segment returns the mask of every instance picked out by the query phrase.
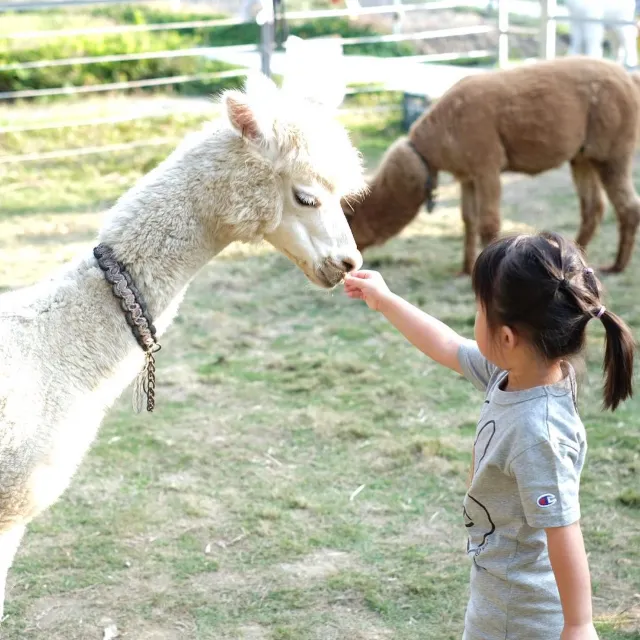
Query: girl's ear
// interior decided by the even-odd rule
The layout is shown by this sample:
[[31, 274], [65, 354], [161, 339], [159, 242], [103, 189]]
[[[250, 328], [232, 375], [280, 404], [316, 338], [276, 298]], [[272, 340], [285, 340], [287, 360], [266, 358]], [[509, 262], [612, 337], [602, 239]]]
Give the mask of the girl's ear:
[[500, 332], [500, 336], [501, 348], [509, 350], [515, 348], [518, 344], [519, 340], [517, 334], [509, 327], [505, 325], [501, 327]]

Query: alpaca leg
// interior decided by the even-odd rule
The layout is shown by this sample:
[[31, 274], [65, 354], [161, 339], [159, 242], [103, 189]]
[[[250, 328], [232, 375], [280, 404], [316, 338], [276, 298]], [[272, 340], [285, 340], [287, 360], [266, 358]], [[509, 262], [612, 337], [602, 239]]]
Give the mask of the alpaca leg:
[[613, 164], [605, 164], [598, 166], [598, 172], [608, 197], [614, 208], [618, 220], [619, 238], [618, 249], [615, 261], [612, 266], [602, 270], [612, 273], [622, 272], [630, 261], [634, 246], [637, 229], [640, 222], [640, 199], [634, 188], [632, 176], [632, 164], [630, 159]]
[[584, 34], [582, 28], [582, 23], [572, 21], [570, 24], [570, 42], [568, 50], [568, 55], [573, 56], [581, 55], [583, 53], [585, 45], [584, 40]]
[[582, 158], [571, 160], [571, 170], [574, 183], [579, 198], [580, 206], [581, 222], [576, 242], [584, 251], [587, 247], [603, 218], [605, 207], [604, 195], [596, 169], [588, 160]]
[[464, 250], [463, 265], [461, 275], [467, 275], [471, 274], [476, 252], [476, 242], [478, 230], [478, 222], [476, 212], [476, 197], [474, 184], [470, 182], [461, 183], [461, 209], [464, 228]]
[[589, 23], [582, 26], [584, 35], [585, 53], [588, 56], [603, 59], [603, 50], [604, 24]]
[[495, 209], [484, 217], [480, 217], [479, 222], [479, 233], [482, 247], [484, 248], [498, 237], [500, 230], [501, 222], [500, 220], [499, 209]]
[[486, 176], [476, 182], [475, 187], [475, 195], [476, 211], [478, 220], [480, 237], [483, 247], [495, 240], [499, 233], [501, 224], [500, 215], [500, 207], [501, 189], [500, 174], [497, 172]]
[[637, 39], [638, 31], [636, 25], [629, 25], [621, 28], [620, 38], [622, 42], [622, 48], [624, 53], [623, 64], [628, 68], [634, 68], [638, 66], [638, 60]]
[[0, 621], [2, 620], [4, 608], [5, 594], [7, 575], [12, 563], [25, 531], [26, 526], [21, 524], [0, 533]]

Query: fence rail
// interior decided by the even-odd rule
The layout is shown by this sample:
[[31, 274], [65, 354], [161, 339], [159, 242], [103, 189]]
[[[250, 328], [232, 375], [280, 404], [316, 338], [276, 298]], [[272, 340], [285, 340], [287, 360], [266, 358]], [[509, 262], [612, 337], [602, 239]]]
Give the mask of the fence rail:
[[[262, 43], [262, 47], [252, 44], [221, 47], [197, 47], [181, 50], [168, 50], [40, 60], [0, 64], [0, 71], [17, 71], [53, 67], [142, 60], [201, 56], [215, 59], [216, 52], [249, 52], [261, 50], [263, 57], [263, 67], [269, 67], [270, 50], [272, 43]], [[40, 89], [26, 89], [0, 92], [0, 101], [130, 90], [158, 86], [170, 86], [189, 82], [228, 78], [246, 75], [247, 70], [229, 71], [205, 73], [81, 86], [69, 86]], [[11, 40], [45, 37], [68, 37], [83, 34], [113, 33], [131, 31], [154, 31], [189, 28], [207, 28], [242, 24], [242, 20], [230, 18], [142, 25], [114, 25], [94, 28], [20, 32], [0, 35]], [[296, 20], [353, 15], [378, 15], [417, 11], [434, 11], [470, 6], [463, 0], [433, 0], [432, 2], [401, 5], [396, 4], [374, 7], [286, 12], [284, 16], [286, 20]], [[396, 33], [384, 35], [337, 38], [344, 47], [365, 44], [425, 41], [472, 35], [488, 34], [496, 31], [496, 25], [477, 25], [411, 33]], [[477, 58], [491, 56], [489, 49], [460, 53], [434, 54], [427, 56], [412, 56], [404, 58], [413, 60], [420, 58], [422, 62], [454, 61], [463, 57]], [[60, 6], [70, 4], [74, 6], [97, 2], [97, 0], [66, 0], [62, 2], [42, 3]], [[10, 2], [0, 6], [0, 10], [10, 6], [21, 6], [26, 3]], [[112, 4], [121, 0], [108, 0]]]
[[239, 77], [248, 75], [249, 71], [244, 69], [166, 77], [135, 81], [129, 81], [94, 85], [63, 87], [47, 89], [10, 91], [6, 92], [0, 92], [0, 100], [12, 100], [28, 98], [83, 94], [99, 92], [103, 92], [160, 86], [166, 86], [190, 82]]
[[[468, 59], [495, 58], [500, 68], [509, 64], [509, 36], [515, 34], [540, 34], [540, 58], [555, 58], [556, 23], [570, 21], [570, 17], [559, 10], [556, 0], [541, 0], [540, 23], [539, 29], [509, 25], [509, 0], [498, 0], [497, 20], [487, 24], [406, 33], [336, 38], [344, 47], [365, 44], [425, 41], [495, 33], [498, 37], [497, 52], [486, 49], [407, 56], [397, 59], [398, 64], [454, 61], [464, 58]], [[195, 47], [179, 50], [145, 51], [141, 52], [5, 63], [0, 65], [0, 71], [10, 71], [102, 63], [116, 63], [129, 61], [202, 56], [214, 59], [220, 51], [239, 53], [262, 51], [263, 67], [268, 69], [273, 43], [268, 37], [260, 43], [222, 47]], [[250, 70], [237, 68], [226, 71], [200, 73], [91, 85], [19, 90], [0, 92], [0, 101], [56, 96], [68, 96], [174, 85], [191, 82], [240, 77], [246, 75]], [[133, 25], [111, 25], [65, 29], [20, 31], [0, 34], [0, 39], [9, 40], [68, 38], [83, 35], [97, 35], [178, 30], [197, 28], [204, 29], [247, 24], [242, 18], [231, 17]], [[434, 0], [426, 3], [403, 4], [397, 1], [383, 6], [286, 12], [283, 17], [288, 21], [342, 17], [382, 15], [402, 15], [413, 12], [429, 12], [465, 8], [478, 8], [479, 0]], [[160, 109], [139, 113], [75, 122], [49, 122], [0, 127], [0, 134], [19, 133], [77, 126], [91, 126], [164, 116], [168, 113]], [[144, 141], [139, 142], [0, 157], [0, 164], [15, 162], [60, 159], [97, 153], [115, 152], [146, 145]], [[34, 2], [11, 2], [0, 3], [0, 12], [118, 4], [123, 0], [45, 0]], [[382, 91], [383, 87], [374, 85], [347, 88], [347, 95]], [[151, 145], [168, 144], [168, 138], [145, 141]], [[273, 30], [272, 15], [261, 28]], [[606, 23], [624, 26], [635, 23], [620, 21]], [[127, 3], [144, 3], [157, 0], [127, 0]], [[579, 22], [600, 22], [585, 17]]]
[[[88, 56], [58, 59], [49, 59], [20, 63], [12, 63], [0, 65], [0, 71], [10, 71], [53, 67], [62, 66], [95, 64], [100, 63], [144, 60], [155, 59], [165, 59], [181, 57], [205, 56], [213, 54], [221, 48], [211, 47], [197, 47], [188, 49], [155, 51], [126, 54], [118, 54], [99, 56]], [[236, 45], [224, 47], [224, 51], [258, 51], [258, 46], [250, 44], [248, 45]]]
[[[57, 8], [65, 8], [71, 6], [105, 5], [122, 4], [122, 0], [63, 0], [61, 1], [52, 0], [41, 2], [4, 2], [0, 3], [0, 13], [7, 12], [18, 12]], [[135, 4], [139, 4], [151, 2], [159, 2], [163, 0], [127, 0], [127, 3]]]
[[223, 26], [234, 26], [245, 23], [244, 19], [230, 18], [228, 19], [215, 19], [184, 21], [169, 23], [157, 23], [137, 25], [116, 25], [70, 29], [29, 31], [19, 32], [0, 33], [0, 39], [14, 40], [25, 39], [47, 39], [73, 37], [81, 35], [101, 35], [127, 33], [134, 33], [201, 28], [207, 28]]

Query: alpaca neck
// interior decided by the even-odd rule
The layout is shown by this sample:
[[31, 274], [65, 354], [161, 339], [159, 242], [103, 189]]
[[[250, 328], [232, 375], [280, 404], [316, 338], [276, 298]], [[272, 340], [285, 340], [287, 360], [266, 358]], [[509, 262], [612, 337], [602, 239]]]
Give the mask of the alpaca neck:
[[[202, 267], [232, 241], [258, 240], [277, 216], [278, 184], [263, 161], [250, 155], [243, 140], [227, 131], [214, 129], [191, 137], [120, 199], [109, 213], [97, 241], [110, 247], [119, 261], [123, 263], [146, 303], [159, 338], [173, 321], [187, 286]], [[96, 406], [109, 407], [144, 365], [144, 354], [92, 253], [88, 252], [76, 263], [64, 269], [53, 285], [45, 280], [30, 290], [14, 294], [32, 308], [43, 324], [43, 331], [61, 338], [38, 342], [33, 349], [39, 362], [55, 363], [65, 374], [59, 377], [60, 388], [45, 403], [45, 411], [53, 422], [77, 405], [84, 411], [84, 403], [89, 394]], [[260, 176], [258, 192], [251, 177]], [[59, 399], [67, 397], [67, 405]]]
[[427, 173], [423, 162], [411, 147], [403, 142], [396, 144], [382, 162], [381, 167], [369, 186], [369, 193], [362, 203], [356, 206], [354, 218], [350, 223], [359, 248], [383, 243], [398, 233], [414, 219], [425, 200]]
[[[189, 283], [199, 270], [228, 245], [231, 239], [221, 225], [216, 225], [222, 190], [229, 187], [216, 178], [216, 171], [226, 148], [222, 141], [205, 138], [196, 143], [187, 141], [137, 185], [121, 198], [111, 211], [98, 239], [112, 248], [119, 260], [123, 262], [146, 301], [152, 317], [158, 317]], [[221, 131], [216, 137], [223, 138]]]

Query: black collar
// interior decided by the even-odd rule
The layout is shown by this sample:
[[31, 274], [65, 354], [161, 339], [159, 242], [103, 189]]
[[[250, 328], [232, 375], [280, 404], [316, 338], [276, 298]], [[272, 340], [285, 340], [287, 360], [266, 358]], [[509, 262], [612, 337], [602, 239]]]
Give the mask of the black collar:
[[122, 311], [136, 341], [146, 356], [146, 363], [134, 386], [134, 409], [140, 412], [145, 396], [147, 412], [153, 411], [155, 404], [155, 361], [154, 354], [162, 348], [156, 339], [156, 330], [142, 294], [136, 286], [124, 264], [118, 260], [112, 248], [102, 243], [93, 249], [93, 254], [100, 268], [103, 272], [105, 280], [111, 285], [113, 295], [119, 300]]
[[427, 175], [425, 186], [426, 197], [425, 199], [427, 212], [431, 213], [435, 206], [435, 185], [431, 170], [426, 159], [411, 140], [407, 138], [407, 144], [420, 159], [424, 165]]

